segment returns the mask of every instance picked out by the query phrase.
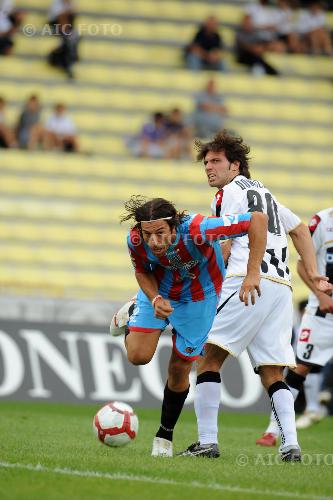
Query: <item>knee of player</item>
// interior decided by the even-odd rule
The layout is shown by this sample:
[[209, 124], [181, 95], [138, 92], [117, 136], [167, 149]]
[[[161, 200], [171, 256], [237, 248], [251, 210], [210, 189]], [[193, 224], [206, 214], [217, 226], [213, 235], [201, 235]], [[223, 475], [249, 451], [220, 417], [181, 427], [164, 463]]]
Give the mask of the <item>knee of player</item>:
[[179, 358], [175, 358], [170, 362], [169, 367], [169, 377], [171, 377], [176, 380], [189, 373], [191, 369], [192, 364], [192, 360], [187, 360]]
[[135, 352], [128, 352], [128, 360], [131, 364], [136, 365], [143, 365], [148, 364], [151, 360], [152, 358], [153, 357], [145, 353]]
[[277, 366], [261, 366], [258, 371], [261, 378], [261, 381], [266, 390], [274, 383], [283, 380], [283, 367]]

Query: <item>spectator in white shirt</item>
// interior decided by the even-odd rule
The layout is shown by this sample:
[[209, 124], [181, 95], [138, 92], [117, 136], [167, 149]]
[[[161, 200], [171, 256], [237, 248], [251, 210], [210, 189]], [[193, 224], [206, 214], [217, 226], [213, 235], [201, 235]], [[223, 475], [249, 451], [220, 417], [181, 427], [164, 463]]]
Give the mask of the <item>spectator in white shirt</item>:
[[299, 53], [303, 52], [303, 48], [298, 32], [297, 34], [298, 6], [296, 2], [292, 0], [277, 0], [277, 6], [274, 10], [274, 23], [278, 38], [285, 46], [287, 51], [293, 53]]
[[75, 6], [73, 0], [53, 0], [50, 7], [48, 16], [50, 25], [54, 26], [57, 25], [62, 26], [67, 24], [73, 27], [74, 22], [76, 13], [75, 12]]
[[56, 149], [68, 152], [78, 152], [78, 145], [76, 133], [76, 128], [74, 123], [70, 117], [66, 112], [66, 109], [64, 105], [60, 103], [54, 107], [54, 113], [47, 119], [45, 126], [47, 133], [47, 149]]
[[322, 54], [331, 55], [332, 51], [332, 45], [329, 32], [326, 26], [326, 19], [322, 4], [319, 0], [313, 0], [309, 5], [307, 10], [303, 10], [299, 16], [298, 29], [299, 32], [303, 37], [308, 51], [313, 54]]

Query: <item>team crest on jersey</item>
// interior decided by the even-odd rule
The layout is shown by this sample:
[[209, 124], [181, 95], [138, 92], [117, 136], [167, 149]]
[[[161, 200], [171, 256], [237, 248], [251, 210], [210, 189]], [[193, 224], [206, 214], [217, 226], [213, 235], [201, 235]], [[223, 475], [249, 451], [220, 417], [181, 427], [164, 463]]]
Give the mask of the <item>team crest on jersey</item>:
[[299, 340], [301, 342], [308, 342], [310, 338], [311, 330], [312, 329], [305, 328], [303, 329], [302, 329], [300, 333]]
[[173, 249], [166, 252], [166, 257], [168, 258], [170, 265], [168, 268], [179, 273], [180, 276], [179, 281], [183, 281], [186, 278], [195, 279], [195, 274], [190, 272], [191, 269], [197, 265], [198, 265], [199, 261], [193, 259], [188, 262], [184, 263], [181, 259], [176, 250]]
[[309, 229], [311, 233], [312, 234], [313, 234], [321, 220], [319, 216], [318, 215], [314, 215], [311, 220], [309, 224]]

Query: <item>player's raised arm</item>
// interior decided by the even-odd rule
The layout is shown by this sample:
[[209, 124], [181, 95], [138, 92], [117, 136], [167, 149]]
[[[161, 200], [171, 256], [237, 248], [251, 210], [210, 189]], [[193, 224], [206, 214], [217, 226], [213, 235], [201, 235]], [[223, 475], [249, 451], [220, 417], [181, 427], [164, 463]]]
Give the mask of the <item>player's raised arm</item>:
[[242, 214], [236, 214], [226, 215], [219, 217], [212, 216], [210, 217], [205, 217], [199, 214], [194, 216], [189, 225], [189, 231], [191, 236], [195, 243], [199, 245], [206, 242], [210, 242], [243, 236], [243, 235], [247, 234], [250, 226], [251, 217], [251, 213], [246, 213]]
[[259, 212], [253, 212], [250, 225], [248, 232], [249, 242], [249, 250], [250, 250], [247, 268], [247, 274], [242, 284], [239, 295], [241, 301], [245, 303], [246, 307], [249, 303], [249, 296], [251, 296], [251, 302], [254, 306], [256, 300], [255, 295], [255, 290], [259, 296], [261, 295], [260, 286], [260, 268], [265, 252], [267, 241], [268, 216]]

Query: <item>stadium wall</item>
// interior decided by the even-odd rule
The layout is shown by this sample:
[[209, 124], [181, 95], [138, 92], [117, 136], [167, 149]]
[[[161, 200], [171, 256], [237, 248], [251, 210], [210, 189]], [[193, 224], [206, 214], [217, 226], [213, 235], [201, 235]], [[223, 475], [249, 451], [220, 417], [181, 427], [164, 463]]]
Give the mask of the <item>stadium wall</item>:
[[[127, 361], [122, 337], [111, 337], [106, 326], [83, 324], [1, 319], [0, 324], [0, 400], [27, 400], [82, 403], [102, 403], [112, 400], [126, 401], [136, 407], [159, 407], [162, 400], [167, 368], [172, 342], [169, 334], [162, 335], [154, 358], [148, 365], [137, 367], [130, 365]], [[224, 370], [221, 398], [223, 411], [261, 412], [269, 410], [268, 398], [264, 393], [258, 376], [254, 374], [248, 357], [245, 353], [239, 360], [229, 359]], [[193, 390], [195, 386], [195, 374], [194, 369], [191, 375], [191, 391], [187, 401], [187, 406], [193, 404]]]

